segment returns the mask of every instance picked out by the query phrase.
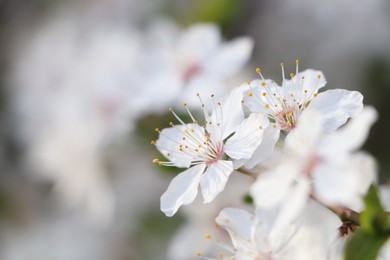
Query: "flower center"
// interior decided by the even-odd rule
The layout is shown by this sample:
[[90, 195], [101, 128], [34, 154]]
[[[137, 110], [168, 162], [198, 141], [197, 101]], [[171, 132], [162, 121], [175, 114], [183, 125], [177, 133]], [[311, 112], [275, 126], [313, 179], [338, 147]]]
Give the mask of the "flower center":
[[211, 150], [213, 150], [209, 152], [214, 153], [215, 153], [215, 158], [211, 159], [209, 159], [205, 160], [206, 166], [208, 167], [215, 163], [223, 158], [224, 153], [224, 149], [222, 144], [219, 149], [216, 151], [215, 152], [212, 148]]
[[275, 121], [278, 127], [282, 130], [289, 130], [293, 129], [296, 125], [296, 122], [298, 117], [300, 113], [300, 111], [298, 107], [290, 107], [288, 108], [283, 110], [277, 113], [276, 112]]
[[189, 81], [201, 72], [201, 67], [200, 65], [195, 63], [195, 64], [190, 65], [189, 67], [185, 69], [182, 75], [182, 77], [183, 81], [187, 82]]

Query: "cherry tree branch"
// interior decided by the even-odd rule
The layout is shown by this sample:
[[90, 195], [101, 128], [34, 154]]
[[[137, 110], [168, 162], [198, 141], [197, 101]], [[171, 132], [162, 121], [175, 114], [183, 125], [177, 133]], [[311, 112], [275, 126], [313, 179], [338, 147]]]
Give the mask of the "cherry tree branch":
[[331, 211], [337, 215], [342, 221], [350, 221], [357, 225], [360, 225], [359, 219], [360, 217], [360, 213], [346, 207], [340, 206], [335, 206], [327, 204], [322, 201], [317, 197], [313, 194], [310, 195], [311, 198], [330, 210]]

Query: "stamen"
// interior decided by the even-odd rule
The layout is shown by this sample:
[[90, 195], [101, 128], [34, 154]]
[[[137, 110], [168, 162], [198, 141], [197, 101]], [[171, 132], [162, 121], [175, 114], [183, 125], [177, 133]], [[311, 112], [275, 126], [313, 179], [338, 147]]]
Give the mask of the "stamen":
[[296, 59], [296, 75], [298, 75], [299, 69], [300, 60], [298, 59]]

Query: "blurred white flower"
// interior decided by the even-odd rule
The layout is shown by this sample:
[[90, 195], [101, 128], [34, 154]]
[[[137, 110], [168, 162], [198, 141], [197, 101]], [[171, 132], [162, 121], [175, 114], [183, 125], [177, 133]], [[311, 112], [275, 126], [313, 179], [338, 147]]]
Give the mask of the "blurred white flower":
[[279, 139], [280, 131], [287, 133], [296, 126], [303, 111], [307, 109], [315, 110], [321, 113], [323, 118], [323, 131], [334, 131], [346, 122], [348, 118], [353, 117], [361, 112], [363, 105], [362, 103], [363, 97], [358, 91], [349, 91], [340, 89], [328, 90], [318, 94], [319, 89], [326, 85], [326, 81], [322, 72], [309, 69], [299, 73], [299, 60], [296, 60], [296, 75], [291, 74], [291, 80], [285, 80], [284, 66], [282, 63], [282, 70], [283, 80], [281, 88], [272, 80], [264, 78], [259, 68], [257, 70], [262, 79], [249, 82], [244, 95], [244, 102], [253, 113], [265, 113], [273, 123], [266, 131], [264, 141], [260, 147], [256, 150], [252, 159], [246, 162], [245, 167], [251, 168], [268, 158], [272, 152], [274, 146]]
[[[189, 168], [174, 178], [166, 191], [161, 198], [161, 210], [168, 216], [174, 215], [180, 206], [191, 203], [195, 198], [200, 184], [205, 204], [211, 202], [224, 188], [229, 176], [236, 167], [232, 161], [225, 159], [226, 155], [233, 159], [249, 159], [256, 148], [261, 142], [263, 131], [268, 125], [268, 119], [261, 114], [252, 114], [245, 120], [241, 103], [242, 95], [240, 89], [233, 90], [226, 100], [220, 102], [214, 101], [214, 109], [210, 116], [205, 107], [204, 109], [205, 126], [200, 126], [187, 107], [187, 111], [194, 123], [186, 124], [171, 110], [181, 125], [175, 126], [171, 123], [172, 127], [159, 131], [159, 138], [155, 143], [158, 150], [171, 161], [163, 162], [155, 158], [154, 162], [162, 165]], [[204, 107], [202, 100], [200, 101]]]
[[[274, 225], [274, 216], [268, 212], [257, 211], [256, 216], [251, 214], [244, 210], [233, 208], [227, 208], [221, 211], [220, 215], [216, 218], [216, 222], [228, 231], [231, 237], [232, 243], [232, 247], [228, 256], [223, 256], [217, 259], [245, 259], [249, 260], [264, 259], [327, 259], [328, 249], [337, 236], [337, 228], [341, 225], [341, 221], [332, 213], [311, 200], [305, 209], [305, 213], [299, 223], [280, 227]], [[228, 251], [230, 246], [221, 243]]]
[[286, 138], [284, 154], [279, 165], [259, 177], [251, 188], [251, 192], [258, 207], [264, 209], [279, 208], [278, 220], [280, 225], [291, 222], [299, 216], [305, 206], [310, 195], [314, 196], [326, 204], [347, 207], [359, 212], [363, 206], [362, 198], [371, 183], [376, 181], [376, 167], [374, 159], [365, 153], [357, 151], [362, 145], [366, 139], [370, 128], [377, 118], [377, 112], [371, 107], [366, 107], [360, 115], [353, 119], [345, 126], [337, 131], [328, 134], [324, 133], [324, 125], [321, 115], [312, 111], [305, 111], [301, 117], [299, 123]]
[[199, 106], [195, 93], [199, 93], [203, 96], [213, 93], [219, 96], [226, 93], [226, 80], [232, 77], [240, 71], [250, 58], [254, 43], [249, 37], [240, 37], [227, 42], [223, 42], [220, 30], [215, 24], [195, 24], [181, 31], [174, 23], [163, 20], [155, 23], [149, 30], [149, 37], [145, 44], [147, 50], [143, 55], [142, 61], [146, 76], [142, 82], [144, 94], [149, 97], [150, 103], [150, 109], [154, 109], [154, 112], [159, 112], [167, 106], [177, 106], [181, 109], [180, 103], [186, 102], [192, 106]]
[[221, 252], [221, 248], [214, 242], [217, 240], [226, 241], [230, 238], [226, 231], [216, 225], [215, 220], [221, 210], [226, 207], [231, 207], [250, 208], [249, 204], [244, 204], [244, 199], [248, 192], [249, 188], [253, 181], [249, 176], [237, 173], [233, 173], [230, 177], [225, 189], [215, 199], [213, 203], [203, 204], [199, 196], [192, 204], [185, 207], [181, 211], [186, 219], [185, 222], [174, 235], [170, 243], [168, 250], [168, 259], [173, 260], [180, 260], [199, 259], [198, 255], [204, 256], [211, 255], [217, 255]]
[[98, 222], [107, 224], [113, 212], [114, 202], [102, 163], [104, 148], [107, 143], [120, 137], [130, 129], [133, 121], [138, 117], [141, 105], [134, 92], [138, 86], [136, 83], [138, 75], [135, 71], [139, 48], [138, 34], [134, 30], [111, 26], [107, 24], [90, 24], [81, 17], [65, 13], [45, 23], [32, 32], [20, 49], [16, 49], [9, 80], [10, 90], [12, 94], [12, 106], [16, 115], [17, 136], [26, 148], [26, 156], [29, 162], [28, 171], [35, 172], [44, 179], [54, 183], [54, 187], [62, 197], [68, 206], [84, 208], [87, 214], [93, 217]]

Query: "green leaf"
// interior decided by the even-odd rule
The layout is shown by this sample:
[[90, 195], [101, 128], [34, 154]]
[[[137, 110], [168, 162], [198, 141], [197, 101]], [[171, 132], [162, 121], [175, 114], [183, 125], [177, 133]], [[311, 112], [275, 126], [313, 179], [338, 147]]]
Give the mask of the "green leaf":
[[356, 232], [352, 236], [347, 243], [345, 250], [345, 260], [374, 260], [378, 255], [382, 246], [385, 244], [389, 237], [390, 233], [390, 222], [389, 217], [385, 212], [381, 204], [377, 189], [375, 186], [371, 185], [367, 194], [364, 199], [365, 209], [360, 215], [360, 226]]
[[367, 231], [360, 227], [353, 235], [348, 242], [346, 248], [345, 260], [372, 260], [376, 259], [379, 253], [382, 246], [387, 240], [387, 236], [379, 236], [376, 234]]
[[370, 189], [364, 199], [365, 209], [360, 215], [360, 225], [366, 230], [370, 232], [379, 234], [388, 235], [390, 230], [390, 223], [388, 215], [385, 213], [380, 201], [377, 190], [375, 186], [371, 185]]

